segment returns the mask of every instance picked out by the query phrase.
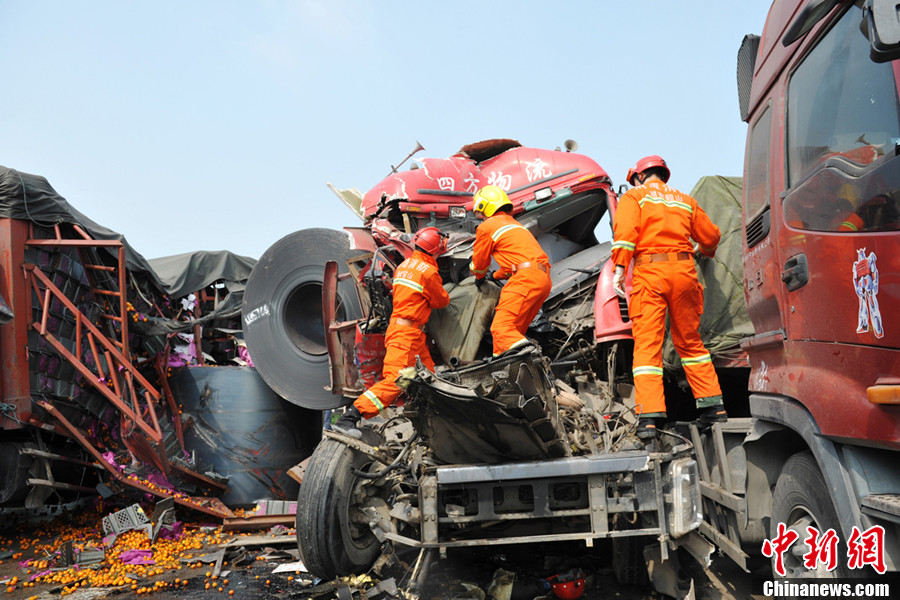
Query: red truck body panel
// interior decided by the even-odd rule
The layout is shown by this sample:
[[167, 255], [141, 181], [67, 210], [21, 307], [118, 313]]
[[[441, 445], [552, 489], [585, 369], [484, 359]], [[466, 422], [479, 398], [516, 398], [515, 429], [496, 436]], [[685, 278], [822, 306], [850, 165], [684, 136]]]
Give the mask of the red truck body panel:
[[[747, 307], [759, 339], [748, 345], [751, 365], [750, 390], [797, 399], [807, 408], [824, 436], [853, 443], [900, 449], [900, 406], [871, 404], [865, 390], [900, 373], [900, 326], [895, 317], [900, 295], [900, 223], [889, 222], [878, 228], [847, 232], [825, 224], [847, 198], [857, 207], [885, 195], [891, 198], [900, 190], [900, 162], [890, 149], [886, 155], [863, 159], [861, 152], [875, 148], [859, 141], [860, 146], [830, 154], [826, 151], [799, 175], [791, 174], [789, 162], [803, 152], [820, 151], [791, 138], [790, 119], [799, 119], [799, 109], [790, 105], [790, 85], [800, 65], [849, 10], [860, 10], [842, 2], [804, 36], [786, 47], [781, 40], [805, 3], [794, 0], [774, 1], [757, 53], [750, 96], [744, 194], [745, 226], [758, 222], [767, 211], [771, 229], [762, 239], [744, 243], [744, 278]], [[789, 284], [795, 269], [804, 270], [808, 281], [792, 290]], [[814, 108], [820, 104], [814, 87], [807, 96]], [[753, 148], [754, 139], [758, 140], [766, 148]], [[758, 175], [765, 166], [765, 183], [762, 178]], [[897, 77], [893, 84], [896, 105]], [[754, 133], [756, 126], [769, 130]], [[754, 165], [754, 157], [766, 156]]]
[[[18, 415], [16, 419], [0, 416], [0, 429], [19, 429], [31, 414], [31, 401], [28, 356], [28, 324], [26, 318], [15, 318], [0, 327], [3, 331], [0, 338], [0, 401], [15, 406], [13, 414]], [[0, 292], [14, 313], [30, 310], [30, 303], [26, 294], [26, 281], [20, 266], [24, 263], [24, 249], [28, 231], [28, 224], [22, 220], [0, 219]]]

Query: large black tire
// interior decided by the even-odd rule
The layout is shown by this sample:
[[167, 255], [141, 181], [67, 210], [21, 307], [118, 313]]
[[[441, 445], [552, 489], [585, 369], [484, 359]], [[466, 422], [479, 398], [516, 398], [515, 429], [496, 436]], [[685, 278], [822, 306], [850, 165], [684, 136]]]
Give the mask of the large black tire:
[[358, 503], [366, 494], [359, 494], [360, 478], [352, 473], [351, 468], [362, 469], [368, 460], [364, 455], [333, 439], [325, 438], [319, 444], [312, 456], [300, 487], [296, 517], [296, 527], [300, 558], [310, 573], [328, 581], [338, 576], [362, 573], [370, 567], [379, 554], [380, 544], [367, 525], [367, 520]]
[[[255, 265], [247, 281], [242, 307], [243, 329], [247, 346], [256, 369], [268, 386], [283, 398], [304, 408], [322, 410], [335, 408], [345, 403], [341, 395], [332, 394], [326, 388], [329, 384], [329, 366], [322, 312], [322, 286], [326, 261], [336, 261], [339, 273], [348, 273], [347, 260], [361, 253], [350, 249], [348, 236], [340, 231], [318, 228], [309, 228], [289, 234], [270, 247]], [[352, 320], [362, 317], [354, 282], [349, 278], [338, 284], [339, 307], [337, 320]]]
[[630, 536], [626, 537], [612, 537], [612, 569], [617, 582], [624, 585], [646, 586], [650, 583], [646, 561], [643, 551], [646, 546], [656, 541], [650, 536]]
[[[776, 484], [773, 499], [772, 517], [769, 529], [769, 539], [774, 539], [777, 535], [778, 524], [782, 523], [799, 534], [799, 538], [783, 556], [786, 577], [808, 577], [823, 578], [852, 576], [844, 563], [844, 557], [839, 555], [837, 568], [829, 572], [822, 566], [817, 570], [810, 570], [803, 566], [803, 554], [809, 549], [803, 541], [808, 537], [807, 526], [814, 526], [822, 535], [829, 529], [833, 529], [840, 535], [841, 529], [828, 487], [811, 451], [805, 451], [792, 456], [785, 462]], [[773, 555], [772, 564], [774, 573], [775, 558]]]

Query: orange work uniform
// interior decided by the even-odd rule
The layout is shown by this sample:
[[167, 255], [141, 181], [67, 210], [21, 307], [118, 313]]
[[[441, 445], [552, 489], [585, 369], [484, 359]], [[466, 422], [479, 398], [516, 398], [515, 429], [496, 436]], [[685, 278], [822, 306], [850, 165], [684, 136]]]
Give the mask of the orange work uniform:
[[534, 236], [511, 215], [504, 212], [499, 212], [488, 218], [478, 226], [470, 269], [477, 279], [484, 278], [489, 268], [493, 257], [500, 269], [493, 275], [497, 279], [508, 279], [507, 283], [503, 286], [490, 329], [493, 341], [493, 352], [495, 356], [507, 350], [528, 343], [525, 333], [550, 293], [551, 287], [549, 260]]
[[634, 341], [633, 372], [636, 405], [643, 416], [662, 416], [666, 409], [663, 385], [662, 350], [665, 333], [665, 318], [668, 309], [673, 343], [679, 355], [698, 407], [703, 408], [722, 403], [721, 389], [708, 351], [703, 344], [698, 330], [703, 309], [703, 289], [698, 280], [693, 255], [692, 238], [706, 256], [713, 257], [720, 238], [720, 231], [699, 206], [694, 198], [658, 181], [652, 181], [627, 191], [619, 201], [613, 224], [614, 234], [612, 257], [615, 265], [627, 268], [633, 257], [635, 263], [629, 309], [631, 316]]
[[364, 418], [371, 418], [395, 402], [402, 392], [395, 383], [400, 370], [415, 363], [417, 355], [430, 370], [434, 371], [434, 364], [426, 345], [426, 337], [423, 329], [430, 316], [431, 310], [446, 307], [449, 303], [449, 295], [443, 287], [435, 259], [427, 253], [416, 250], [411, 257], [402, 262], [396, 269], [393, 280], [393, 309], [385, 338], [385, 355], [381, 380], [377, 382], [357, 398], [354, 404]]

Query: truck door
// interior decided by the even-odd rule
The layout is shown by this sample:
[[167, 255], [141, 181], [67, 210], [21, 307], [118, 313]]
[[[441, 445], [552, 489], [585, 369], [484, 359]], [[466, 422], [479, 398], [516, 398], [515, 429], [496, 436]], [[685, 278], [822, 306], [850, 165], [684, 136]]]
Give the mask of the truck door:
[[900, 348], [900, 324], [894, 316], [900, 295], [898, 283], [900, 227], [900, 106], [897, 89], [897, 63], [875, 63], [869, 57], [869, 41], [860, 30], [862, 11], [853, 5], [815, 43], [789, 76], [785, 106], [786, 166], [787, 188], [783, 195], [784, 228], [780, 233], [783, 312], [787, 339]]

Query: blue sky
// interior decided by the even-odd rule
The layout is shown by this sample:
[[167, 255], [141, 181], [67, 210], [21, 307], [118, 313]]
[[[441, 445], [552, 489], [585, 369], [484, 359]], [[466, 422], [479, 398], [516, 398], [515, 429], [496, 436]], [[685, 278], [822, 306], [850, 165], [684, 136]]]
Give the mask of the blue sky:
[[197, 250], [226, 250], [256, 258], [283, 236], [303, 228], [356, 226], [360, 222], [328, 189], [326, 183], [367, 191], [420, 142], [426, 148], [415, 157], [447, 157], [469, 142], [510, 137], [527, 146], [555, 148], [570, 139], [608, 171], [616, 186], [623, 183], [626, 170], [645, 154], [662, 154], [673, 172], [670, 184], [688, 192], [702, 175], [741, 175], [746, 126], [738, 115], [735, 56], [745, 33], [761, 34], [770, 2], [763, 0], [722, 1], [664, 0], [542, 2], [521, 0], [419, 2], [343, 0], [64, 1], [0, 0], [0, 62], [5, 86], [0, 97], [0, 165], [44, 176], [76, 209], [121, 234], [147, 259]]

